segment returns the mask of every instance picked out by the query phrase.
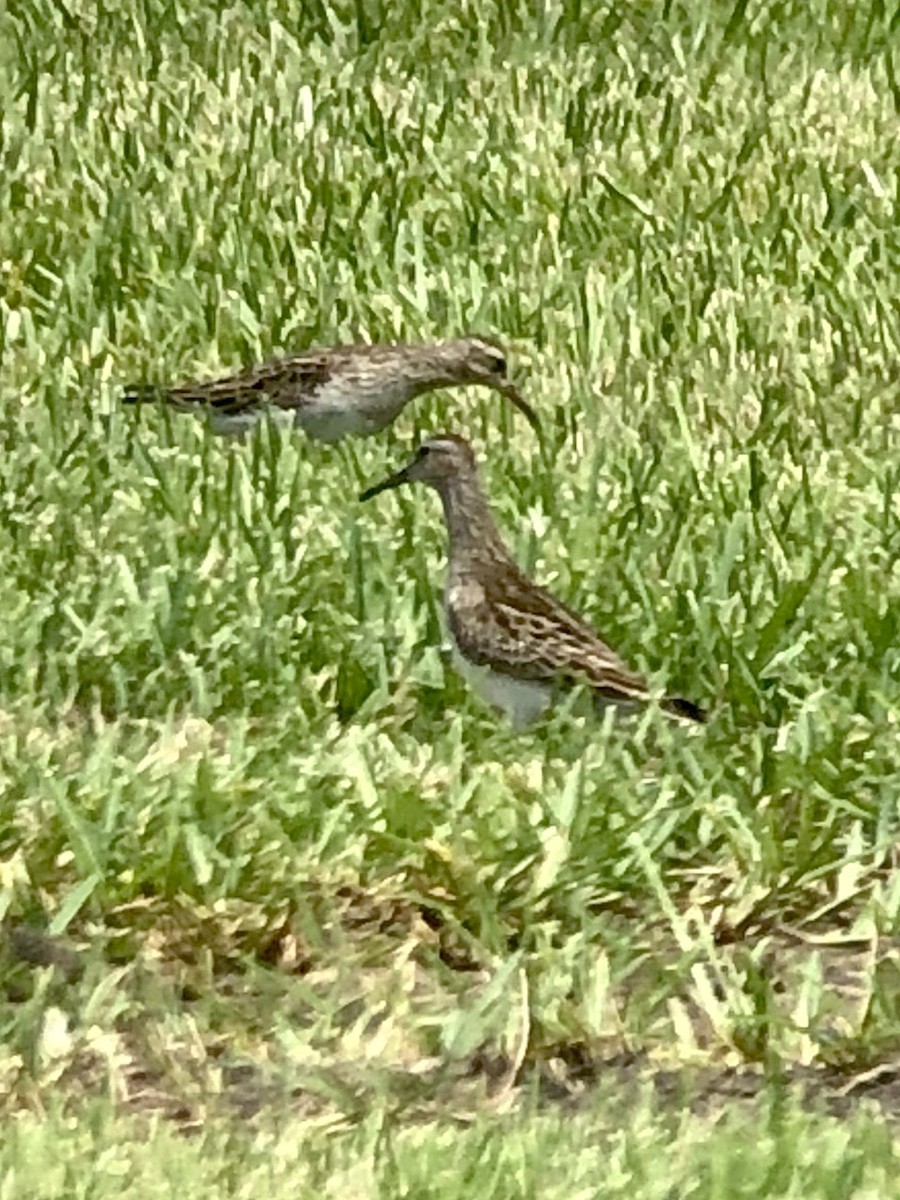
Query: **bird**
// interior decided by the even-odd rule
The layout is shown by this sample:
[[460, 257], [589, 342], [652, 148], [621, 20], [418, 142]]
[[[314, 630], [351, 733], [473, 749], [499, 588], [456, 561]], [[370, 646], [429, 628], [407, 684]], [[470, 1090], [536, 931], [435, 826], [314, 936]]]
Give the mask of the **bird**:
[[501, 343], [490, 337], [469, 335], [458, 338], [426, 343], [355, 344], [312, 349], [220, 378], [170, 387], [142, 384], [126, 386], [122, 399], [125, 405], [163, 399], [179, 411], [207, 414], [213, 433], [240, 435], [253, 427], [268, 408], [292, 415], [294, 423], [314, 439], [334, 443], [349, 435], [366, 436], [384, 430], [413, 398], [438, 388], [465, 385], [486, 385], [510, 401], [539, 433], [538, 416], [508, 377], [506, 355]]
[[[439, 493], [449, 536], [449, 561], [444, 594], [444, 606], [459, 671], [490, 705], [504, 711], [519, 730], [538, 720], [561, 693], [580, 685], [591, 691], [597, 705], [630, 708], [653, 700], [647, 681], [624, 662], [579, 615], [520, 570], [501, 538], [480, 482], [478, 467], [471, 445], [462, 437], [452, 433], [432, 436], [422, 443], [407, 466], [361, 493], [363, 503], [388, 490], [420, 481]], [[699, 705], [679, 697], [662, 697], [661, 708], [675, 716], [702, 724], [708, 715]]]

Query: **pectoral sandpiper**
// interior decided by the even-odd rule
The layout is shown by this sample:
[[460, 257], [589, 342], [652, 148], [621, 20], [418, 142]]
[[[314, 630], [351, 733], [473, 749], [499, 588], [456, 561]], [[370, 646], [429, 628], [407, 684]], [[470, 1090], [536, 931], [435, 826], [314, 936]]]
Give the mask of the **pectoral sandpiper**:
[[[460, 670], [489, 703], [506, 711], [517, 728], [541, 716], [559, 691], [583, 684], [599, 703], [632, 706], [652, 699], [645, 678], [630, 669], [579, 616], [526, 576], [515, 563], [501, 539], [479, 481], [477, 465], [470, 445], [462, 438], [448, 433], [426, 440], [406, 467], [360, 495], [364, 501], [386, 490], [417, 481], [430, 485], [440, 494], [449, 535], [449, 567], [443, 600]], [[660, 705], [669, 713], [702, 723], [707, 713], [689, 700], [664, 696]]]
[[458, 339], [418, 344], [361, 344], [311, 350], [219, 379], [170, 387], [137, 385], [126, 388], [122, 401], [132, 403], [164, 399], [180, 411], [208, 414], [212, 430], [217, 433], [241, 433], [254, 426], [267, 407], [291, 413], [295, 424], [316, 439], [333, 443], [348, 435], [370, 435], [387, 427], [413, 398], [435, 389], [463, 385], [486, 385], [504, 396], [537, 428], [537, 415], [507, 376], [506, 356], [500, 343], [484, 337], [469, 336]]

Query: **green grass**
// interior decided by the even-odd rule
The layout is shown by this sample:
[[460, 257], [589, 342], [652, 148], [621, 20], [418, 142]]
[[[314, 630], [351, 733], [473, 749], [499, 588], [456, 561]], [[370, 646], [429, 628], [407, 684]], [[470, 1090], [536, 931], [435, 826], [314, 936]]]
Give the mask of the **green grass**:
[[298, 1121], [251, 1132], [217, 1128], [183, 1140], [162, 1124], [143, 1128], [100, 1109], [89, 1110], [77, 1126], [54, 1113], [40, 1124], [30, 1117], [16, 1123], [0, 1148], [0, 1167], [8, 1195], [65, 1200], [74, 1196], [105, 1200], [125, 1194], [162, 1200], [188, 1193], [199, 1200], [229, 1197], [304, 1200], [315, 1198], [415, 1196], [430, 1200], [476, 1195], [495, 1200], [537, 1196], [569, 1200], [573, 1197], [666, 1200], [688, 1196], [719, 1200], [773, 1196], [806, 1200], [859, 1200], [900, 1196], [896, 1159], [885, 1131], [860, 1118], [847, 1123], [760, 1111], [721, 1123], [711, 1138], [708, 1122], [689, 1116], [661, 1120], [652, 1107], [640, 1103], [626, 1129], [613, 1105], [596, 1106], [579, 1115], [531, 1114], [526, 1118], [486, 1114], [470, 1127], [447, 1125], [400, 1126], [378, 1114], [350, 1132]]
[[[484, 1139], [490, 1171], [506, 1172], [495, 1128], [457, 1134], [447, 1115], [476, 1120], [493, 1099], [583, 1095], [623, 1060], [689, 1091], [698, 1069], [727, 1100], [733, 1075], [842, 1109], [868, 1094], [889, 1104], [897, 1054], [900, 549], [896, 397], [900, 349], [896, 19], [882, 3], [682, 4], [238, 3], [192, 6], [141, 0], [95, 5], [41, 1], [0, 13], [0, 920], [0, 1095], [24, 1156], [46, 1136], [84, 1165], [105, 1146], [54, 1115], [113, 1101], [126, 1122], [147, 1109], [227, 1140], [236, 1113], [253, 1123], [303, 1097], [309, 1121], [359, 1123], [371, 1111], [432, 1129], [436, 1164]], [[402, 460], [418, 436], [444, 427], [472, 436], [500, 522], [522, 563], [587, 616], [653, 681], [713, 708], [710, 726], [688, 731], [655, 715], [590, 724], [576, 708], [517, 736], [464, 689], [443, 658], [438, 600], [445, 540], [434, 498], [413, 492], [358, 506], [355, 493]], [[546, 429], [543, 453], [520, 419], [481, 391], [422, 399], [383, 438], [328, 448], [272, 428], [239, 446], [214, 440], [191, 419], [118, 407], [120, 384], [210, 373], [314, 342], [446, 335], [470, 328], [500, 335]], [[821, 1162], [857, 1152], [836, 1128], [798, 1115], [786, 1127], [808, 1190], [744, 1194], [832, 1195]], [[745, 1156], [738, 1125], [719, 1147], [685, 1152], [715, 1196]], [[523, 1149], [523, 1179], [539, 1182], [541, 1153]], [[642, 1178], [640, 1196], [689, 1194]], [[47, 1126], [14, 1123], [26, 1109], [50, 1113]], [[662, 1147], [671, 1103], [646, 1136]], [[571, 1135], [591, 1145], [590, 1116]], [[385, 1175], [371, 1194], [400, 1194]]]

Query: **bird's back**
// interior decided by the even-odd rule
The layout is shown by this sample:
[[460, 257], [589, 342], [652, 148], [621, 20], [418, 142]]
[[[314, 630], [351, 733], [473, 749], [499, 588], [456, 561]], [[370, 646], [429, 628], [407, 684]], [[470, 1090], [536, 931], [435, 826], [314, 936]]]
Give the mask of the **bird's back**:
[[461, 652], [474, 662], [532, 682], [585, 684], [599, 693], [613, 692], [617, 697], [647, 698], [647, 682], [620, 658], [578, 614], [524, 574], [511, 560], [468, 575], [457, 565], [457, 583], [447, 588], [448, 618]]

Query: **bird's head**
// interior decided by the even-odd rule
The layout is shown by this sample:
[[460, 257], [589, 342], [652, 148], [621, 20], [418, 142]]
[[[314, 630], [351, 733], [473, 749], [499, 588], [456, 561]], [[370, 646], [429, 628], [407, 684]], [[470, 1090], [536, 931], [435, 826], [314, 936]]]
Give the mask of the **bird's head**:
[[379, 483], [369, 488], [360, 495], [360, 501], [366, 501], [383, 492], [409, 483], [422, 482], [440, 490], [447, 481], [460, 476], [468, 477], [476, 471], [475, 456], [469, 443], [463, 438], [454, 434], [443, 434], [430, 437], [419, 446], [410, 462], [400, 470]]
[[437, 347], [448, 381], [454, 383], [487, 386], [508, 399], [526, 418], [536, 431], [540, 432], [539, 420], [533, 408], [524, 399], [520, 391], [509, 378], [506, 354], [500, 342], [483, 336], [470, 335], [441, 343]]

